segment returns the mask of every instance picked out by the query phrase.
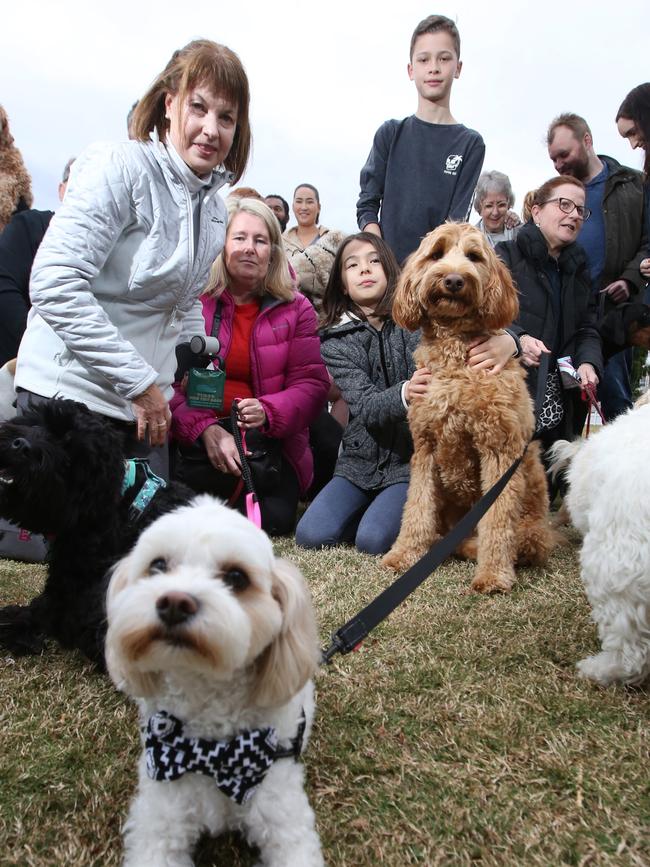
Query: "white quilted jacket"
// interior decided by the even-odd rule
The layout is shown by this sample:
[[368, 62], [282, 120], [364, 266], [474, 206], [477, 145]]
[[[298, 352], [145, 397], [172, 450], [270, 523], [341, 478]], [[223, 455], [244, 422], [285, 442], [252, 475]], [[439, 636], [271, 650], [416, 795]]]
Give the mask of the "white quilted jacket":
[[175, 346], [183, 329], [204, 332], [199, 296], [207, 284], [210, 266], [223, 247], [228, 213], [218, 191], [229, 179], [226, 172], [217, 170], [203, 194], [198, 243], [195, 247], [190, 191], [163, 146], [154, 136], [151, 141], [93, 145], [77, 160], [65, 200], [54, 216], [35, 259], [29, 289], [33, 305], [18, 356], [15, 385], [46, 397], [59, 396], [75, 399], [108, 416], [133, 420], [130, 401], [155, 381], [169, 399], [175, 364]]

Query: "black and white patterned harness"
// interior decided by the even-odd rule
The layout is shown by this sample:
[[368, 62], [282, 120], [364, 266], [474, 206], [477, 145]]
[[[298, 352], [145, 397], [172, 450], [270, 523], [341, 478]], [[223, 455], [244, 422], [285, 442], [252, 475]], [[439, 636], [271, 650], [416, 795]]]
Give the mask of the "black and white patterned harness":
[[241, 732], [231, 739], [222, 741], [185, 736], [182, 721], [165, 711], [160, 711], [152, 715], [143, 731], [144, 736], [147, 773], [152, 780], [170, 782], [178, 779], [188, 772], [199, 773], [213, 777], [219, 790], [239, 804], [245, 803], [254, 793], [275, 761], [282, 758], [292, 758], [298, 760], [302, 751], [306, 720], [303, 709], [296, 735], [287, 747], [280, 746], [275, 728], [271, 727]]

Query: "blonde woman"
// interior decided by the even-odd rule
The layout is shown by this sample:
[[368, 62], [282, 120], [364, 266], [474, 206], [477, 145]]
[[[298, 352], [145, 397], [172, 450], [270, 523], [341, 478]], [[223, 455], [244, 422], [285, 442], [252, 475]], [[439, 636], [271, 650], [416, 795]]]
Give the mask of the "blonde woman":
[[[243, 510], [240, 458], [228, 422], [233, 401], [237, 398], [239, 427], [248, 434], [248, 446], [272, 452], [275, 440], [280, 456], [273, 479], [264, 478], [267, 488], [259, 493], [263, 528], [274, 536], [289, 533], [294, 527], [299, 496], [307, 491], [313, 477], [313, 460], [308, 441], [308, 427], [324, 407], [330, 382], [321, 357], [316, 316], [311, 304], [293, 288], [277, 219], [265, 203], [252, 199], [238, 199], [228, 201], [229, 220], [224, 249], [213, 267], [210, 282], [202, 300], [206, 334], [213, 334], [220, 342], [225, 378], [222, 405], [218, 410], [189, 407], [184, 388], [180, 384], [172, 401], [172, 434], [180, 444], [179, 477], [194, 489], [230, 499], [232, 505]], [[266, 439], [259, 444], [259, 433]]]

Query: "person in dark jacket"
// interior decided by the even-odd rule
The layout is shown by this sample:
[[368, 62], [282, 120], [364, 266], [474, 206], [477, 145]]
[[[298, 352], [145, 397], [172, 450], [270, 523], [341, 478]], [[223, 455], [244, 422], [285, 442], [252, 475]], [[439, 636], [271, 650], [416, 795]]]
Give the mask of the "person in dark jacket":
[[[304, 547], [317, 548], [342, 542], [354, 543], [359, 550], [372, 554], [386, 553], [397, 537], [408, 487], [412, 442], [406, 417], [408, 404], [425, 393], [431, 374], [427, 368], [415, 369], [412, 353], [419, 341], [419, 332], [411, 333], [396, 325], [391, 318], [392, 300], [399, 272], [397, 262], [386, 242], [374, 234], [363, 232], [346, 238], [337, 252], [323, 300], [321, 351], [328, 369], [349, 407], [350, 419], [343, 436], [342, 449], [333, 478], [321, 491], [304, 514], [296, 529], [296, 543]], [[510, 334], [498, 334], [469, 346], [468, 363], [497, 373], [513, 353], [515, 342]]]
[[584, 220], [589, 217], [583, 183], [570, 176], [559, 176], [543, 184], [535, 193], [531, 220], [523, 226], [515, 240], [498, 244], [495, 250], [509, 268], [520, 293], [520, 312], [512, 328], [520, 339], [523, 364], [529, 368], [528, 382], [531, 393], [535, 397], [537, 382], [537, 370], [543, 353], [551, 354], [546, 394], [556, 391], [562, 414], [554, 426], [541, 431], [540, 438], [546, 449], [558, 439], [580, 435], [585, 420], [587, 404], [581, 400], [580, 388], [566, 389], [561, 387], [556, 363], [559, 358], [570, 357], [582, 384], [592, 383], [596, 386], [602, 374], [603, 360], [600, 338], [596, 326], [596, 300], [591, 288], [588, 263], [584, 251], [575, 240]]
[[[19, 344], [26, 325], [27, 315], [31, 305], [29, 297], [29, 279], [34, 258], [53, 215], [49, 210], [24, 209], [16, 212], [0, 236], [0, 366], [17, 356]], [[66, 163], [58, 189], [59, 201], [63, 200], [74, 157]]]
[[[591, 218], [580, 230], [578, 239], [587, 256], [593, 289], [599, 301], [599, 320], [626, 301], [639, 301], [645, 283], [639, 270], [648, 239], [644, 230], [644, 199], [643, 178], [640, 172], [622, 165], [607, 155], [596, 154], [591, 131], [585, 119], [573, 113], [559, 115], [551, 124], [547, 134], [548, 153], [558, 173], [572, 176], [584, 183], [587, 207], [591, 210]], [[624, 351], [609, 357], [597, 392], [606, 418], [611, 420], [632, 406], [630, 375], [632, 351]]]
[[640, 263], [639, 269], [641, 278], [645, 283], [644, 291], [645, 295], [644, 299], [646, 303], [650, 303], [650, 125], [650, 82], [646, 82], [632, 89], [627, 95], [620, 106], [615, 119], [619, 134], [628, 141], [632, 149], [641, 148], [644, 152], [644, 171], [643, 175], [645, 194], [645, 233], [648, 244], [643, 252], [644, 257]]

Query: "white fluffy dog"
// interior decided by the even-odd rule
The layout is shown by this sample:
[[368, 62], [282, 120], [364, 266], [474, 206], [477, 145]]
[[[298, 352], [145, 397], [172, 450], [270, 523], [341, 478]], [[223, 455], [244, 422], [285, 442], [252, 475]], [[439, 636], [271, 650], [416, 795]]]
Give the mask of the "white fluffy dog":
[[602, 645], [602, 651], [577, 663], [580, 675], [604, 685], [614, 682], [629, 684], [640, 683], [650, 675], [650, 465], [648, 450], [650, 439], [650, 404], [645, 404], [620, 416], [586, 441], [558, 442], [553, 446], [554, 472], [570, 463], [567, 475], [569, 490], [565, 501], [573, 523], [584, 536], [580, 557], [582, 577]]
[[206, 495], [160, 518], [143, 532], [131, 553], [116, 565], [108, 590], [106, 656], [109, 673], [118, 687], [139, 701], [144, 747], [139, 767], [139, 786], [125, 826], [125, 864], [134, 867], [191, 867], [193, 848], [203, 830], [215, 835], [227, 829], [242, 830], [250, 844], [260, 847], [262, 864], [277, 867], [316, 867], [323, 862], [314, 816], [304, 790], [300, 752], [309, 735], [314, 709], [312, 678], [319, 661], [317, 629], [306, 582], [294, 566], [275, 558], [269, 538], [244, 517]]

